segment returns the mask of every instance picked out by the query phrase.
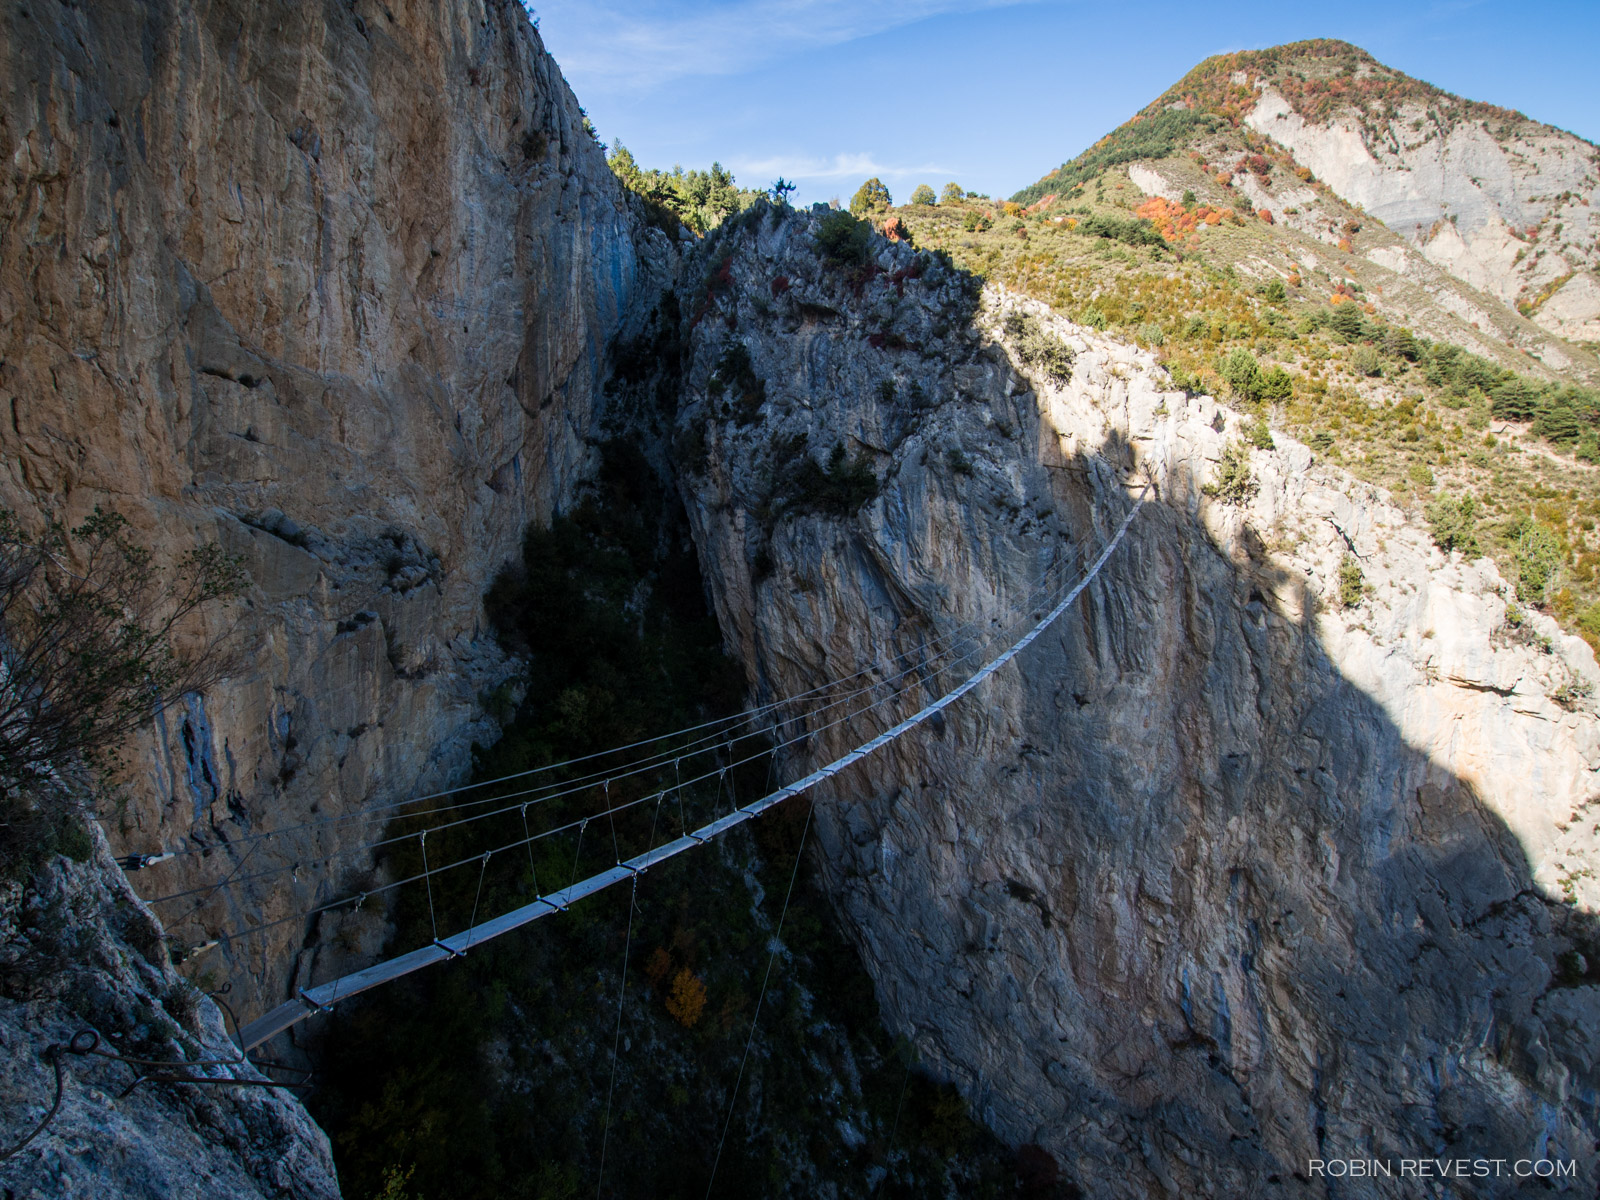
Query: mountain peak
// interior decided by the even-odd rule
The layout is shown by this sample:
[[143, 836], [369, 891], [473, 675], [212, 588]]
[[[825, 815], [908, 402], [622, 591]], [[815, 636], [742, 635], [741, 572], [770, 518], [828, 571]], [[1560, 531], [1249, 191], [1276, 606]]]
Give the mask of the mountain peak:
[[1258, 50], [1237, 51], [1206, 58], [1141, 112], [1142, 118], [1177, 107], [1213, 114], [1238, 124], [1255, 106], [1263, 86], [1271, 86], [1285, 97], [1305, 121], [1322, 123], [1342, 112], [1352, 111], [1371, 116], [1394, 115], [1403, 107], [1421, 108], [1443, 125], [1471, 119], [1503, 127], [1507, 136], [1530, 122], [1521, 112], [1482, 102], [1464, 99], [1387, 66], [1359, 47], [1336, 39], [1311, 39]]

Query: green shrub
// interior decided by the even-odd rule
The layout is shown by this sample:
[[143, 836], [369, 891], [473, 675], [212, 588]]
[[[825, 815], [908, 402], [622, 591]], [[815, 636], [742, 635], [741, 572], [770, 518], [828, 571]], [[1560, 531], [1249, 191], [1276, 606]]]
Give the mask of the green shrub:
[[878, 495], [879, 483], [869, 458], [865, 455], [849, 458], [842, 443], [834, 445], [826, 465], [820, 464], [808, 454], [802, 454], [787, 467], [780, 485], [787, 494], [788, 506], [797, 512], [818, 512], [835, 516], [850, 516]]
[[1480, 552], [1476, 534], [1477, 502], [1472, 494], [1468, 493], [1458, 498], [1441, 494], [1427, 509], [1425, 514], [1431, 528], [1436, 545], [1445, 552], [1459, 551], [1468, 558], [1476, 558]]
[[1346, 342], [1355, 342], [1367, 336], [1367, 322], [1359, 306], [1354, 303], [1346, 303], [1332, 308], [1327, 318], [1328, 327]]
[[946, 458], [952, 472], [958, 475], [967, 476], [972, 476], [974, 472], [973, 464], [969, 456], [961, 448], [953, 447], [947, 451]]
[[723, 385], [713, 391], [718, 395], [724, 388], [731, 391], [733, 396], [733, 416], [742, 426], [754, 423], [759, 417], [759, 411], [765, 401], [765, 382], [756, 375], [748, 349], [744, 344], [735, 342], [725, 351], [718, 364], [713, 383]]
[[1274, 448], [1274, 443], [1268, 423], [1264, 418], [1258, 418], [1249, 425], [1246, 432], [1247, 439], [1251, 445], [1258, 449], [1269, 450]]
[[1362, 345], [1356, 348], [1352, 355], [1351, 366], [1356, 373], [1364, 377], [1381, 377], [1384, 372], [1382, 357], [1374, 347]]
[[1293, 377], [1282, 366], [1275, 365], [1262, 373], [1260, 378], [1259, 397], [1263, 401], [1279, 403], [1286, 402], [1292, 398], [1294, 390]]
[[1365, 592], [1364, 575], [1358, 562], [1354, 555], [1347, 553], [1341, 561], [1339, 569], [1339, 598], [1341, 606], [1346, 609], [1354, 609], [1360, 606], [1364, 598]]
[[1004, 330], [1015, 346], [1019, 358], [1027, 365], [1039, 368], [1053, 381], [1063, 384], [1070, 380], [1075, 355], [1071, 348], [1044, 328], [1041, 322], [1031, 314], [1012, 311], [1004, 319]]
[[1248, 448], [1244, 443], [1235, 441], [1225, 447], [1213, 479], [1203, 487], [1204, 493], [1225, 503], [1237, 505], [1245, 503], [1257, 490], [1259, 486], [1250, 469]]
[[930, 206], [935, 204], [936, 200], [935, 193], [929, 185], [919, 184], [913, 191], [910, 198], [910, 204], [914, 206]]
[[1559, 535], [1547, 525], [1531, 518], [1523, 522], [1517, 538], [1515, 560], [1518, 569], [1517, 590], [1518, 598], [1526, 603], [1543, 604], [1551, 587], [1555, 582], [1565, 558], [1565, 550]]
[[824, 259], [837, 265], [854, 266], [864, 264], [869, 256], [873, 231], [869, 222], [858, 219], [849, 212], [841, 211], [830, 214], [822, 220], [815, 238], [817, 249]]
[[1260, 400], [1263, 381], [1260, 366], [1254, 355], [1241, 346], [1231, 351], [1219, 364], [1219, 372], [1234, 396], [1247, 403], [1253, 404]]
[[1383, 352], [1390, 356], [1413, 362], [1417, 362], [1420, 351], [1416, 340], [1409, 330], [1392, 326], [1385, 332], [1382, 343]]
[[974, 210], [966, 213], [963, 218], [962, 227], [965, 232], [984, 232], [991, 228], [993, 224], [992, 219], [978, 211]]
[[1408, 470], [1408, 476], [1412, 483], [1421, 488], [1431, 488], [1435, 482], [1434, 472], [1423, 462], [1413, 462]]
[[865, 181], [850, 200], [849, 211], [857, 216], [886, 210], [892, 206], [892, 199], [889, 190], [876, 176]]
[[1270, 303], [1283, 303], [1287, 297], [1285, 285], [1281, 279], [1273, 279], [1261, 289], [1261, 295]]
[[1134, 246], [1147, 246], [1165, 250], [1166, 240], [1151, 221], [1139, 218], [1122, 218], [1101, 214], [1092, 214], [1081, 219], [1075, 229], [1078, 233], [1121, 242]]
[[953, 182], [949, 182], [943, 187], [940, 197], [940, 203], [957, 203], [965, 199], [965, 193], [959, 185]]

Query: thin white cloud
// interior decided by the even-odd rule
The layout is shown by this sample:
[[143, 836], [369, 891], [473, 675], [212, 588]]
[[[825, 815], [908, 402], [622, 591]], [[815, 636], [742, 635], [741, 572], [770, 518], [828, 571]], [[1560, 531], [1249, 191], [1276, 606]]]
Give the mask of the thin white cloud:
[[829, 158], [781, 155], [758, 159], [736, 160], [728, 165], [737, 177], [748, 186], [750, 180], [766, 180], [780, 176], [794, 180], [816, 180], [876, 177], [898, 179], [914, 176], [943, 177], [951, 173], [949, 168], [937, 165], [898, 166], [883, 163], [866, 153], [837, 154]]
[[892, 4], [870, 4], [855, 0], [722, 0], [712, 3], [678, 0], [654, 3], [584, 0], [550, 0], [532, 4], [547, 45], [569, 78], [603, 80], [614, 85], [645, 88], [686, 76], [738, 74], [784, 54], [836, 45], [943, 14], [1009, 7], [1033, 0], [901, 0]]

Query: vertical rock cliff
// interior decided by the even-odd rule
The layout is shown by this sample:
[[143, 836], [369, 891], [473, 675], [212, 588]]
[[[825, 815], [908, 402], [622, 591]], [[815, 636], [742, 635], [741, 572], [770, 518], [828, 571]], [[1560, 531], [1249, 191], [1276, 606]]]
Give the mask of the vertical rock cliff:
[[[1600, 724], [1586, 701], [1597, 675], [1589, 649], [1540, 618], [1508, 619], [1507, 590], [1489, 563], [1446, 559], [1397, 507], [1292, 443], [1253, 453], [1235, 504], [1205, 493], [1241, 420], [1206, 397], [1176, 392], [1150, 357], [992, 292], [972, 325], [974, 297], [939, 259], [877, 239], [860, 262], [818, 256], [819, 216], [747, 222], [714, 250], [726, 263], [701, 301], [678, 429], [685, 493], [721, 618], [761, 698], [795, 694], [854, 671], [934, 673], [925, 643], [970, 621], [991, 632], [1036, 611], [1033, 587], [1057, 564], [1085, 563], [1126, 511], [1137, 478], [1157, 487], [1117, 555], [1070, 613], [981, 694], [839, 780], [817, 809], [823, 873], [858, 936], [891, 1028], [909, 1035], [1007, 1140], [1045, 1144], [1094, 1196], [1324, 1194], [1306, 1175], [1309, 1158], [1546, 1156], [1575, 1163], [1574, 1188], [1594, 1187], [1597, 984], [1592, 875]], [[858, 721], [817, 731], [790, 776], [839, 754], [942, 689], [933, 679]], [[1340, 567], [1356, 563], [1365, 581], [1341, 602]], [[1509, 1180], [1473, 1182], [1474, 1195], [1510, 1194]], [[1371, 1194], [1407, 1195], [1399, 1179], [1372, 1183]]]
[[[506, 673], [481, 620], [481, 594], [530, 521], [559, 510], [581, 472], [607, 345], [671, 254], [663, 234], [641, 233], [556, 66], [520, 6], [510, 0], [460, 0], [451, 4], [150, 2], [112, 5], [16, 4], [0, 15], [0, 405], [0, 502], [74, 522], [99, 504], [124, 512], [164, 561], [210, 539], [244, 557], [255, 583], [244, 603], [216, 620], [238, 622], [239, 667], [219, 686], [162, 712], [138, 748], [124, 810], [107, 830], [120, 848], [190, 852], [139, 877], [146, 897], [183, 892], [235, 876], [228, 887], [155, 906], [177, 936], [192, 944], [307, 910], [371, 866], [360, 854], [316, 864], [377, 834], [371, 824], [322, 825], [279, 838], [248, 840], [268, 830], [332, 818], [455, 780], [482, 720], [479, 697]], [[277, 1001], [315, 965], [297, 957], [305, 925], [294, 919], [211, 952], [216, 976], [234, 978], [241, 1016]], [[371, 907], [337, 942], [359, 953], [379, 936]]]

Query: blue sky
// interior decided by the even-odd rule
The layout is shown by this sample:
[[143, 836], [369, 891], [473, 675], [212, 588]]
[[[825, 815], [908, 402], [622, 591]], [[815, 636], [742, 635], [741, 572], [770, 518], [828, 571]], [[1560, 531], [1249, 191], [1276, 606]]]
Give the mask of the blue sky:
[[867, 175], [879, 175], [899, 202], [921, 181], [938, 188], [947, 181], [1002, 197], [1035, 180], [1121, 123], [1207, 55], [1318, 36], [1350, 40], [1393, 67], [1464, 96], [1510, 107], [1588, 138], [1600, 141], [1600, 91], [1593, 83], [1600, 38], [1600, 3], [1525, 3], [1328, 0], [1314, 4], [1239, 0], [1131, 5], [1042, 0], [909, 0], [876, 4], [855, 0], [538, 0], [533, 4], [545, 41], [606, 142], [620, 137], [643, 165], [701, 167], [720, 160], [747, 186], [767, 186], [778, 174], [799, 182], [798, 202], [849, 196]]

